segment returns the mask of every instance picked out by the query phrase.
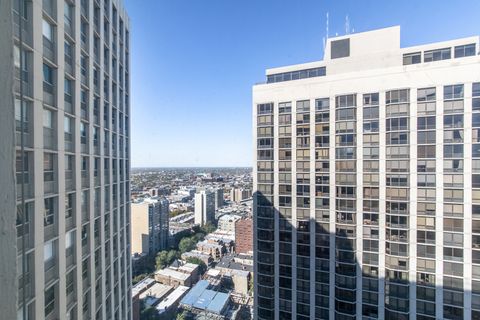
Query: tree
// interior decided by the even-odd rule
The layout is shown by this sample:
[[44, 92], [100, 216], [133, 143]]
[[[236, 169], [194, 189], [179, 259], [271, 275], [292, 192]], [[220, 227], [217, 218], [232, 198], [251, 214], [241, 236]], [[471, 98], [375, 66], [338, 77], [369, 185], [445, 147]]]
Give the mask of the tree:
[[181, 253], [184, 253], [190, 251], [194, 249], [196, 245], [196, 241], [191, 237], [187, 237], [182, 239], [179, 244], [179, 249]]
[[157, 270], [162, 269], [167, 266], [168, 262], [168, 252], [166, 251], [162, 251], [157, 254], [155, 262], [156, 262], [156, 268]]
[[158, 312], [156, 309], [156, 308], [151, 307], [147, 307], [147, 308], [142, 310], [140, 314], [140, 320], [158, 320], [159, 318]]
[[209, 222], [207, 222], [201, 229], [207, 234], [214, 232], [216, 230], [216, 226]]
[[176, 319], [177, 320], [186, 320], [187, 318], [187, 312], [185, 311], [181, 312], [183, 313], [177, 314]]
[[180, 255], [178, 251], [174, 250], [170, 250], [167, 255], [167, 260], [168, 264], [170, 264], [176, 259], [180, 258]]
[[190, 257], [185, 260], [187, 261], [185, 262], [194, 264], [199, 265], [199, 271], [200, 275], [202, 275], [206, 272], [207, 268], [206, 264], [200, 259], [196, 257]]
[[149, 275], [145, 273], [141, 274], [140, 274], [136, 276], [132, 279], [132, 285], [134, 285], [146, 278]]

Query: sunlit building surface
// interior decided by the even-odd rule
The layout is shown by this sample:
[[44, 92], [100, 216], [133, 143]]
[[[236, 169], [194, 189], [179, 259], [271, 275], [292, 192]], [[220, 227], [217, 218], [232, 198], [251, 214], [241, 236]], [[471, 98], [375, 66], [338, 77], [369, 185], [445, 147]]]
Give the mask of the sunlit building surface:
[[129, 176], [130, 160], [130, 110], [129, 19], [120, 0], [12, 0], [13, 47], [14, 65], [10, 68], [14, 74], [13, 90], [15, 107], [16, 141], [11, 142], [16, 145], [17, 248], [18, 308], [18, 319], [131, 319], [130, 188]]
[[400, 27], [384, 29], [327, 39], [324, 60], [267, 70], [267, 82], [253, 86], [253, 111], [255, 151], [254, 184], [255, 319], [480, 319], [480, 191], [480, 73], [479, 38], [473, 37], [413, 47], [400, 47]]

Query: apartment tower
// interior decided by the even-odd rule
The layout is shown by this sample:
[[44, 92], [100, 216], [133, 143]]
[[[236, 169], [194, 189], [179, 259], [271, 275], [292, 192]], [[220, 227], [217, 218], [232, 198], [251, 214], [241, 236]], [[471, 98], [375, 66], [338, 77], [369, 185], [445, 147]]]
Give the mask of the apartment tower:
[[153, 197], [132, 202], [131, 207], [131, 254], [145, 254], [153, 256], [159, 251], [168, 249], [169, 225], [169, 201], [163, 197]]
[[195, 205], [194, 214], [194, 220], [195, 224], [202, 226], [208, 223], [215, 223], [216, 199], [217, 199], [216, 194], [213, 190], [207, 189], [203, 189], [205, 190], [200, 190], [195, 193], [194, 201]]
[[[16, 242], [10, 245], [16, 249], [16, 274], [8, 274], [17, 280], [17, 285], [9, 293], [17, 298], [17, 315], [5, 315], [10, 319], [131, 319], [130, 208], [130, 183], [129, 179], [130, 157], [130, 110], [129, 19], [120, 0], [2, 0], [2, 17], [10, 21], [10, 38], [2, 37], [0, 49], [3, 57], [13, 57], [7, 67], [2, 69], [3, 75], [11, 73], [13, 81], [5, 83], [10, 88], [2, 98], [12, 111], [2, 114], [2, 123], [10, 122], [16, 126], [0, 126], [1, 138], [16, 148], [16, 166], [1, 166], [16, 171], [16, 189], [12, 179], [2, 179], [2, 188], [10, 188], [16, 192]], [[2, 36], [9, 31], [5, 28], [2, 32]]]
[[412, 47], [400, 47], [400, 27], [383, 29], [327, 39], [323, 61], [270, 69], [266, 71], [267, 82], [253, 86], [253, 115], [255, 144], [254, 191], [255, 319], [480, 319], [480, 222], [480, 72], [479, 37], [473, 37]]

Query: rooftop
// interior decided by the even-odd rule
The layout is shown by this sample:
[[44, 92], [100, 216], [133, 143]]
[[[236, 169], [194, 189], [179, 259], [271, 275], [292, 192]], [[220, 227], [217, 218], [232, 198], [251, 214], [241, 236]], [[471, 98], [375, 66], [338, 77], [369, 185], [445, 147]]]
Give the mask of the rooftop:
[[221, 314], [225, 308], [228, 304], [229, 300], [229, 294], [208, 289], [210, 285], [208, 281], [204, 280], [200, 280], [187, 294], [181, 301], [181, 305], [182, 304], [188, 307], [202, 310], [216, 314]]
[[140, 295], [140, 299], [144, 300], [146, 304], [150, 306], [154, 305], [161, 299], [167, 295], [173, 288], [173, 287], [166, 285], [158, 283], [155, 283], [155, 284], [146, 290], [141, 294]]
[[[400, 25], [392, 27], [328, 38], [326, 43], [323, 60], [312, 62], [273, 68], [266, 70], [267, 84], [271, 84], [288, 81], [322, 77], [329, 77], [333, 75], [369, 70], [399, 67], [410, 64], [430, 63], [437, 60], [430, 57], [432, 50], [448, 49], [449, 53], [439, 60], [448, 60], [478, 55], [479, 49], [479, 37], [475, 36], [447, 41], [402, 48], [400, 44]], [[411, 63], [405, 63], [404, 55], [415, 53], [420, 55]], [[457, 55], [457, 48], [469, 46], [468, 53]]]
[[179, 286], [157, 305], [156, 309], [160, 314], [171, 307], [173, 305], [178, 302], [178, 300], [191, 288], [184, 286]]
[[185, 273], [168, 268], [164, 268], [166, 269], [162, 269], [155, 272], [155, 275], [159, 274], [160, 275], [172, 278], [183, 281], [187, 280], [190, 275]]
[[139, 294], [154, 284], [155, 284], [155, 280], [151, 278], [145, 278], [134, 286], [132, 289], [132, 297], [133, 297]]

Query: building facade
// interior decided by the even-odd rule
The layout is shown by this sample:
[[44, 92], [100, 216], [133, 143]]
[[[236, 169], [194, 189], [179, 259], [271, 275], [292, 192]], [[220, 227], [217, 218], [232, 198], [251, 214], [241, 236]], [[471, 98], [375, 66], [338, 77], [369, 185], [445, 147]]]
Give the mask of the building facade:
[[393, 27], [327, 39], [323, 61], [267, 70], [267, 83], [253, 86], [253, 113], [255, 146], [254, 188], [255, 317], [259, 319], [478, 319], [480, 310], [478, 285], [480, 278], [480, 188], [480, 72], [479, 37], [473, 37], [407, 48], [400, 48], [400, 27]]
[[130, 183], [129, 179], [130, 159], [130, 68], [129, 19], [120, 0], [13, 0], [12, 16], [13, 38], [10, 46], [1, 46], [0, 51], [9, 51], [14, 58], [12, 66], [15, 118], [10, 119], [15, 126], [16, 163], [18, 319], [131, 319], [130, 204]]
[[222, 207], [224, 206], [224, 192], [223, 188], [219, 188], [215, 189], [215, 209], [217, 210]]
[[232, 188], [230, 191], [230, 199], [232, 202], [236, 202], [239, 203], [242, 201], [252, 197], [252, 192], [250, 189], [238, 188]]
[[243, 218], [235, 221], [235, 251], [237, 254], [242, 253], [251, 253], [253, 250], [253, 220], [250, 216], [249, 218]]
[[194, 204], [195, 202], [195, 211], [194, 209], [195, 216], [194, 220], [195, 224], [202, 226], [206, 224], [207, 222], [212, 223], [215, 221], [215, 216], [216, 194], [212, 191], [207, 189], [205, 190], [200, 190], [195, 193]]
[[159, 251], [168, 249], [169, 225], [169, 203], [167, 199], [155, 197], [153, 198], [147, 198], [131, 204], [131, 250], [132, 254], [136, 253], [141, 254], [155, 255]]

